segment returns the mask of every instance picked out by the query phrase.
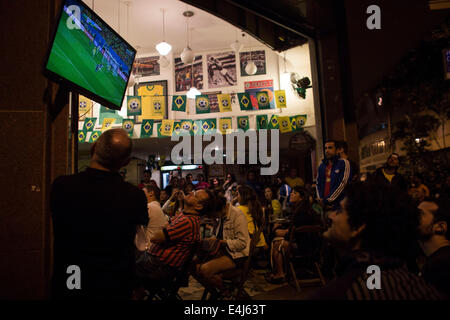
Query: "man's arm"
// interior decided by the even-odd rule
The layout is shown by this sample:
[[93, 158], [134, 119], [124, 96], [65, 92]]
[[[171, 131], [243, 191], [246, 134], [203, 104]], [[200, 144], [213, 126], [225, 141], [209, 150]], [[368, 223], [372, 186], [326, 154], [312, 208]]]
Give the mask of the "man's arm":
[[320, 200], [322, 200], [323, 190], [323, 184], [322, 182], [324, 178], [322, 170], [321, 171], [322, 164], [321, 164], [318, 169], [318, 174], [316, 180], [316, 188], [317, 198]]
[[166, 242], [167, 240], [166, 236], [164, 232], [165, 228], [164, 229], [156, 231], [151, 239], [150, 239], [152, 243], [155, 243], [160, 244]]
[[[349, 162], [345, 159], [344, 159], [337, 160], [340, 162], [339, 169], [338, 182], [332, 185], [337, 185], [338, 185], [334, 190], [332, 186], [330, 191], [330, 195], [326, 200], [325, 198], [325, 202], [330, 203], [336, 200], [341, 194], [344, 189], [350, 178], [350, 171], [351, 171]], [[343, 163], [341, 162], [339, 161], [343, 161]]]

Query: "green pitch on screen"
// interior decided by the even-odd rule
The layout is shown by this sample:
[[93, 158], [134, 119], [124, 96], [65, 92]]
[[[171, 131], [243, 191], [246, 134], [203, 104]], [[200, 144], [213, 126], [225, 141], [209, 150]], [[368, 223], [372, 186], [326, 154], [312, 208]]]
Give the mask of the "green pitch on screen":
[[69, 17], [66, 12], [62, 12], [63, 17], [60, 21], [52, 50], [47, 65], [48, 69], [64, 77], [82, 87], [93, 92], [116, 105], [120, 106], [126, 84], [124, 80], [119, 75], [115, 76], [109, 72], [105, 62], [105, 66], [96, 72], [97, 65], [102, 62], [102, 57], [101, 53], [94, 49], [94, 45], [81, 29], [67, 29], [66, 22]]

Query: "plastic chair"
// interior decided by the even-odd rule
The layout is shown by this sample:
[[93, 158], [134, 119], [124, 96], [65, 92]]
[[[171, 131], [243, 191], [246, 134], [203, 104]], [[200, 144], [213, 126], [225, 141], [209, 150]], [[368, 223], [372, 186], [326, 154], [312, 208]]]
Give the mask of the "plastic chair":
[[[301, 291], [300, 284], [305, 285], [320, 284], [321, 286], [325, 286], [325, 279], [322, 274], [320, 266], [322, 251], [322, 239], [323, 227], [319, 225], [309, 225], [311, 226], [291, 227], [288, 246], [284, 255], [285, 265], [288, 269], [286, 273], [289, 279], [293, 281], [298, 292]], [[294, 267], [294, 263], [299, 263], [303, 266], [312, 267], [315, 269], [316, 277], [308, 279], [299, 279], [295, 268]], [[304, 235], [304, 238], [309, 240], [313, 239], [312, 243], [304, 244], [305, 246], [309, 245], [310, 247], [305, 251], [301, 250], [306, 247], [296, 248], [297, 244], [296, 237]]]

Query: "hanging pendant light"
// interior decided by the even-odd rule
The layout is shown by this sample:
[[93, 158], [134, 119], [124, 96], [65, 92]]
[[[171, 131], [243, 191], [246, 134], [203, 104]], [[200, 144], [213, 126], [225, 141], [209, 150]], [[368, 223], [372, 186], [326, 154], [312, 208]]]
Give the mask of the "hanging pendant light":
[[189, 18], [193, 16], [195, 14], [191, 11], [186, 10], [183, 14], [187, 19], [186, 24], [187, 45], [184, 49], [180, 56], [183, 63], [186, 64], [192, 64], [194, 61], [195, 57], [194, 53], [190, 47], [189, 44]]
[[[257, 66], [256, 65], [252, 59], [252, 53], [253, 52], [249, 51], [250, 55], [250, 59], [247, 63], [245, 67], [245, 71], [248, 75], [252, 75], [256, 74], [257, 70]], [[249, 41], [249, 49], [250, 47], [250, 36], [248, 36]]]
[[156, 49], [159, 53], [160, 55], [164, 56], [168, 54], [171, 51], [172, 47], [171, 45], [166, 42], [165, 41], [165, 25], [164, 21], [165, 9], [161, 9], [163, 13], [163, 41], [159, 43], [156, 45]]
[[235, 42], [234, 42], [229, 46], [231, 47], [233, 51], [238, 52], [243, 48], [243, 44], [238, 41], [238, 31], [236, 28], [236, 38]]
[[167, 56], [161, 56], [159, 60], [158, 61], [159, 65], [163, 68], [167, 68], [170, 64], [170, 60], [165, 57]]

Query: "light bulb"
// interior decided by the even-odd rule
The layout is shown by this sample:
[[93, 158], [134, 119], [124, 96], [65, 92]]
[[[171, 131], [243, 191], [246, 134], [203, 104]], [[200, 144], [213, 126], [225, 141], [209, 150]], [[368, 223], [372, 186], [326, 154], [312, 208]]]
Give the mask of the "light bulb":
[[243, 48], [243, 44], [238, 42], [237, 40], [230, 45], [230, 47], [234, 50], [232, 51], [238, 52]]
[[254, 75], [257, 71], [257, 67], [253, 61], [249, 61], [251, 62], [248, 62], [245, 68], [245, 72], [249, 75]]
[[194, 62], [194, 58], [195, 58], [194, 54], [191, 48], [190, 47], [186, 47], [181, 54], [181, 59], [184, 64], [191, 64]]
[[186, 95], [187, 95], [187, 98], [192, 99], [196, 99], [194, 98], [198, 95], [201, 95], [201, 92], [197, 89], [195, 87], [191, 87], [189, 91], [188, 91]]
[[160, 43], [156, 45], [156, 48], [159, 53], [159, 54], [164, 56], [168, 54], [171, 51], [172, 47], [171, 45], [163, 41], [163, 42]]
[[159, 62], [160, 66], [163, 68], [167, 68], [170, 64], [170, 60], [165, 57], [166, 56], [161, 56], [158, 62]]

